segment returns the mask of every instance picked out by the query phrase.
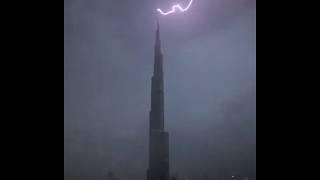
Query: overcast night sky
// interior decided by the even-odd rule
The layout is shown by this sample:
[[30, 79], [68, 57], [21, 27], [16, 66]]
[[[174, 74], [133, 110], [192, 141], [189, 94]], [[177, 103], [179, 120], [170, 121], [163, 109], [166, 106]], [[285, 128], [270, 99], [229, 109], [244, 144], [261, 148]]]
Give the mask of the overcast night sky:
[[[157, 8], [169, 9], [175, 1], [186, 5], [190, 0], [64, 0], [64, 176], [66, 180], [83, 180], [106, 179], [108, 171], [113, 171], [120, 180], [145, 180], [148, 160], [148, 122], [150, 106], [151, 80], [153, 69]], [[162, 50], [164, 57], [165, 102], [165, 128], [169, 132], [170, 144], [170, 172], [181, 177], [205, 175], [212, 178], [225, 168], [232, 174], [244, 174], [254, 178], [256, 173], [256, 0], [195, 0], [187, 12], [174, 14], [167, 16], [159, 16]]]

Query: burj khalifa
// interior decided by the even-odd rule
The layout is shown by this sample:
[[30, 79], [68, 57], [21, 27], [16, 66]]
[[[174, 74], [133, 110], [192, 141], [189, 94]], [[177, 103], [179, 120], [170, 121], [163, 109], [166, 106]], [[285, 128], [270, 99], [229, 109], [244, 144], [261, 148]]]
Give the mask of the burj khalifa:
[[147, 172], [147, 180], [169, 180], [169, 134], [165, 131], [164, 126], [164, 91], [163, 68], [163, 56], [161, 52], [161, 47], [160, 34], [159, 23], [157, 23], [156, 38], [155, 48], [154, 65], [154, 70], [152, 78], [151, 97], [151, 108], [149, 116], [149, 166]]

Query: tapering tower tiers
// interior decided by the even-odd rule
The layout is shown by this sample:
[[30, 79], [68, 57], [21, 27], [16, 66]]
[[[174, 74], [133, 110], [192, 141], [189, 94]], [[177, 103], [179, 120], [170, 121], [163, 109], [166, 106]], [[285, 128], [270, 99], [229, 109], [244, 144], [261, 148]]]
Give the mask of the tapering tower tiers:
[[149, 117], [149, 167], [147, 171], [147, 180], [169, 180], [169, 137], [168, 133], [164, 131], [164, 93], [163, 70], [163, 56], [161, 52], [161, 47], [160, 32], [159, 23], [157, 23], [156, 39], [155, 48], [154, 66], [154, 70], [152, 78], [151, 97], [151, 109]]
[[163, 74], [163, 57], [161, 51], [161, 46], [159, 24], [157, 24], [156, 39], [155, 49], [154, 66], [154, 72], [152, 78], [151, 100], [150, 124], [150, 129], [164, 130], [164, 105]]

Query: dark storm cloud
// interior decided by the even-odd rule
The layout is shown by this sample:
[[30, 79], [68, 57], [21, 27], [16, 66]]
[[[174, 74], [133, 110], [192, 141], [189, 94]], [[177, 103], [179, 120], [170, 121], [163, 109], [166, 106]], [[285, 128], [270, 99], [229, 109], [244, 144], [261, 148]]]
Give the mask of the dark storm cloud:
[[[150, 108], [150, 91], [153, 62], [153, 53], [155, 25], [154, 9], [161, 5], [165, 6], [166, 1], [136, 0], [65, 0], [64, 20], [65, 80], [65, 117], [64, 122], [65, 128], [64, 151], [65, 179], [105, 179], [108, 172], [112, 170], [123, 180], [140, 180], [145, 178], [147, 163], [147, 149], [148, 115]], [[162, 48], [164, 54], [166, 127], [170, 134], [171, 172], [177, 172], [181, 177], [201, 174], [214, 175], [221, 169], [226, 168], [233, 173], [255, 174], [255, 134], [256, 112], [255, 105], [256, 87], [255, 27], [256, 23], [255, 0], [196, 0], [188, 13], [167, 17], [159, 17], [161, 25]]]

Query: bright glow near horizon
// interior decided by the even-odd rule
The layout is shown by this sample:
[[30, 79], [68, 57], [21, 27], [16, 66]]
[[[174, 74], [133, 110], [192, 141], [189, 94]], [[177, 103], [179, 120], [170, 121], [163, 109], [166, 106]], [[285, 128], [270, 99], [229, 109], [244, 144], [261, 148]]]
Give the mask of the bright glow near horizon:
[[176, 10], [177, 9], [181, 11], [182, 12], [187, 11], [190, 7], [193, 1], [194, 0], [190, 0], [190, 1], [186, 8], [182, 8], [180, 5], [180, 4], [173, 5], [170, 11], [166, 12], [164, 12], [160, 9], [157, 9], [158, 12], [160, 12], [160, 14], [164, 15], [168, 15], [174, 13]]

